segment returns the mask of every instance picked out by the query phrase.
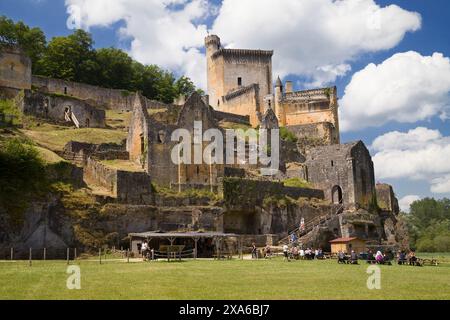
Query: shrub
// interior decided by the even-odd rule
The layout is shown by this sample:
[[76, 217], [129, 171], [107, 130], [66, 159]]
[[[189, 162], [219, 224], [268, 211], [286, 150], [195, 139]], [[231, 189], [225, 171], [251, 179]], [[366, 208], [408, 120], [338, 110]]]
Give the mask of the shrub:
[[293, 132], [289, 130], [285, 127], [280, 127], [280, 135], [281, 139], [286, 141], [293, 142], [297, 142], [298, 139]]
[[306, 181], [299, 178], [290, 178], [283, 181], [284, 186], [288, 187], [307, 188], [311, 188], [311, 185]]

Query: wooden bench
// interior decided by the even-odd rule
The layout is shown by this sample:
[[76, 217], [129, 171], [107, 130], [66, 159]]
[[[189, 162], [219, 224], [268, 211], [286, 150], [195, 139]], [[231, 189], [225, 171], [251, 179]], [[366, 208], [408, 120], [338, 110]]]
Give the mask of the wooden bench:
[[234, 255], [230, 252], [220, 252], [219, 256], [218, 254], [213, 254], [213, 258], [219, 260], [232, 260], [233, 256]]
[[437, 260], [432, 258], [433, 259], [422, 259], [418, 258], [418, 262], [420, 259], [420, 263], [424, 266], [427, 265], [434, 266], [438, 266], [438, 262]]

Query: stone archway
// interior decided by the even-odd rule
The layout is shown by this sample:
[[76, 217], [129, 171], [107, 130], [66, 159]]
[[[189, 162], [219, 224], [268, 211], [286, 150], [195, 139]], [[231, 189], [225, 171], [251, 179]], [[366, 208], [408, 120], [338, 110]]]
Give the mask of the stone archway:
[[332, 196], [332, 203], [335, 204], [343, 204], [343, 195], [342, 188], [338, 185], [337, 185], [333, 187], [331, 192]]

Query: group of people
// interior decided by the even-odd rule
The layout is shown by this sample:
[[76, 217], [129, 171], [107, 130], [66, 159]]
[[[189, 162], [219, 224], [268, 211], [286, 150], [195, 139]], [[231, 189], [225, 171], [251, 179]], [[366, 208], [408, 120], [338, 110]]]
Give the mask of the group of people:
[[421, 266], [421, 264], [416, 255], [414, 251], [410, 251], [407, 255], [404, 251], [398, 251], [397, 260], [398, 264], [401, 265], [406, 265], [408, 264], [412, 266]]
[[141, 252], [143, 260], [146, 261], [152, 259], [153, 259], [154, 253], [154, 249], [151, 249], [147, 241], [144, 241], [141, 246]]
[[383, 253], [379, 250], [378, 250], [375, 255], [372, 250], [369, 250], [367, 256], [367, 263], [372, 264], [385, 264], [389, 265], [393, 264], [391, 262], [393, 258], [392, 254], [390, 253]]
[[[392, 252], [387, 252], [383, 253], [380, 249], [375, 253], [371, 250], [369, 250], [366, 256], [366, 261], [370, 264], [391, 265], [395, 257]], [[412, 265], [420, 265], [419, 261], [415, 255], [415, 252], [412, 251], [407, 254], [403, 251], [398, 251], [397, 257], [397, 261], [399, 265], [407, 264]], [[353, 250], [352, 250], [350, 255], [347, 255], [344, 251], [339, 251], [337, 255], [338, 259], [338, 263], [351, 264], [358, 264], [359, 255]]]
[[338, 263], [349, 264], [358, 264], [358, 254], [353, 250], [352, 250], [350, 255], [348, 255], [344, 252], [340, 250], [338, 253], [337, 258], [338, 256]]
[[302, 248], [294, 245], [289, 248], [289, 246], [284, 244], [283, 248], [283, 252], [285, 260], [290, 261], [288, 260], [293, 259], [297, 260], [300, 259], [305, 260], [324, 259], [324, 254], [322, 250], [323, 249], [314, 249], [308, 248], [305, 250]]

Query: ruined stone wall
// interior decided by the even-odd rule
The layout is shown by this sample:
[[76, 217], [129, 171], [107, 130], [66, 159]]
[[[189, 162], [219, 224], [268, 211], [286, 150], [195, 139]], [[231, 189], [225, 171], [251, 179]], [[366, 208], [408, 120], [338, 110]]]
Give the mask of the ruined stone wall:
[[238, 206], [246, 206], [253, 209], [255, 205], [261, 205], [267, 197], [288, 196], [295, 199], [301, 197], [323, 199], [324, 195], [323, 190], [291, 187], [285, 187], [282, 182], [278, 182], [265, 180], [256, 180], [244, 179], [233, 177], [223, 178], [222, 187], [219, 192], [223, 195], [225, 201], [229, 207]]
[[375, 179], [373, 162], [369, 152], [365, 146], [361, 142], [354, 147], [351, 151], [351, 156], [353, 160], [354, 176], [354, 184], [356, 201], [355, 202], [360, 204], [361, 207], [365, 208], [369, 208], [370, 204], [375, 200], [376, 193], [375, 186]]
[[288, 126], [289, 131], [294, 133], [298, 140], [300, 150], [305, 153], [308, 148], [318, 146], [335, 144], [339, 143], [339, 137], [335, 127], [329, 122], [319, 122], [321, 123], [316, 123], [301, 125]]
[[233, 113], [223, 112], [215, 110], [214, 113], [214, 117], [215, 117], [217, 121], [224, 121], [236, 123], [243, 124], [245, 125], [250, 123], [250, 117], [247, 115], [241, 115]]
[[5, 87], [17, 89], [31, 89], [31, 66], [32, 66], [30, 58], [28, 57], [18, 49], [8, 48], [2, 48], [0, 52], [0, 87]]
[[85, 100], [99, 107], [117, 110], [131, 110], [134, 99], [134, 95], [127, 91], [123, 90], [104, 88], [96, 86], [80, 83], [58, 79], [56, 79], [32, 75], [32, 85], [40, 91], [45, 92], [71, 96], [83, 100]]
[[249, 116], [250, 124], [255, 128], [259, 123], [257, 112], [259, 112], [259, 88], [257, 85], [253, 85], [237, 92], [226, 95], [222, 100], [221, 110], [231, 113], [243, 116]]
[[399, 207], [398, 200], [395, 196], [392, 186], [391, 186], [387, 184], [383, 184], [377, 183], [375, 187], [376, 188], [377, 202], [378, 205], [381, 210], [389, 212], [396, 214], [399, 212]]
[[[327, 140], [331, 144], [336, 144], [340, 141], [338, 112], [337, 91], [336, 87], [325, 88], [301, 91], [281, 93], [278, 94], [276, 103], [281, 125], [291, 127], [297, 127], [300, 134], [304, 131], [308, 134], [312, 133], [319, 137]], [[318, 125], [315, 133], [313, 129], [307, 127], [313, 127], [310, 125]], [[304, 130], [300, 126], [305, 126]]]
[[[66, 110], [70, 109], [79, 122], [80, 127], [105, 127], [105, 111], [94, 107], [84, 101], [70, 97], [48, 94], [26, 90], [23, 105], [23, 113], [46, 119], [50, 119], [62, 123], [67, 123], [65, 116]], [[69, 124], [73, 125], [71, 122]]]
[[112, 196], [117, 197], [117, 170], [111, 168], [94, 159], [89, 157], [86, 162], [84, 169], [84, 181], [88, 184], [102, 187], [109, 192]]
[[88, 184], [101, 187], [107, 191], [121, 202], [132, 204], [148, 204], [152, 203], [152, 189], [150, 177], [144, 172], [128, 172], [114, 169], [107, 166], [93, 158], [89, 157], [84, 168], [84, 181]]
[[375, 189], [374, 182], [374, 173], [372, 160], [369, 152], [362, 142], [328, 146], [312, 148], [308, 153], [306, 162], [307, 170], [307, 180], [312, 183], [317, 188], [324, 190], [325, 198], [336, 203], [340, 201], [340, 195], [342, 195], [342, 202], [347, 207], [359, 206], [366, 207], [373, 198]]

